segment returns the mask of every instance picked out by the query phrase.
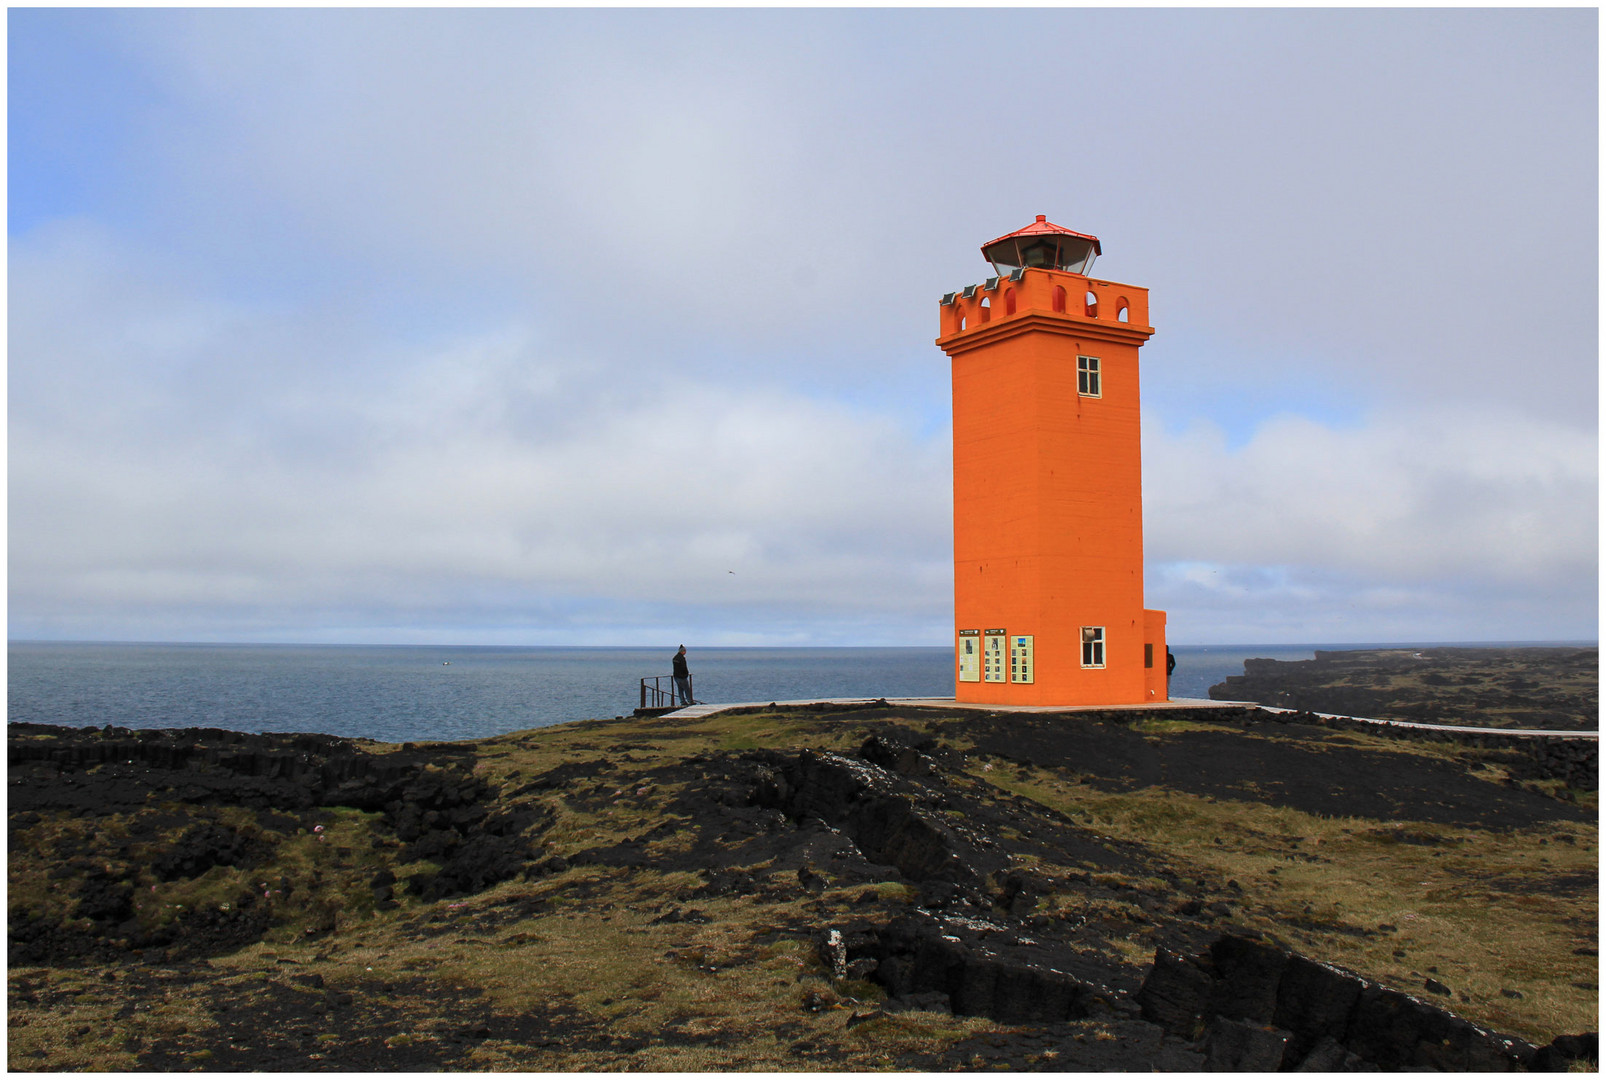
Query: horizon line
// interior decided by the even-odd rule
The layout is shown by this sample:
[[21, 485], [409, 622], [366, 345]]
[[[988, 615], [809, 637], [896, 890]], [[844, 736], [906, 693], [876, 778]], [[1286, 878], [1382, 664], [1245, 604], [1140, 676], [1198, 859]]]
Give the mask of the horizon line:
[[[666, 643], [604, 644], [559, 644], [537, 643], [459, 644], [423, 642], [359, 642], [70, 638], [7, 638], [8, 645], [101, 645], [377, 648], [491, 649], [615, 649], [626, 650], [674, 648]], [[1347, 647], [1357, 649], [1479, 647], [1599, 647], [1599, 639], [1567, 638], [1510, 639], [1327, 641], [1166, 643], [1170, 648], [1197, 649], [1277, 648], [1288, 649]], [[694, 645], [703, 650], [776, 649], [952, 649], [953, 645], [907, 644], [760, 644], [726, 645]]]

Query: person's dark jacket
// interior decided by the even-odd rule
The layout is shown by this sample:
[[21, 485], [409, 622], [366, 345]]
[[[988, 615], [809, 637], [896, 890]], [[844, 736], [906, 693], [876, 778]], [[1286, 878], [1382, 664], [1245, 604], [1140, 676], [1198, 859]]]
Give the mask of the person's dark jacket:
[[674, 677], [689, 677], [689, 669], [684, 653], [677, 652], [673, 658], [672, 665], [673, 663], [672, 672]]

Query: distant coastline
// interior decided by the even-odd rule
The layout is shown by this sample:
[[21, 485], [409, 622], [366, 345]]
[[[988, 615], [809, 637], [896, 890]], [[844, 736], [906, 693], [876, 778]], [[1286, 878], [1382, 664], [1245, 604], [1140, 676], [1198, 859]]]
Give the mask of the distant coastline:
[[1313, 659], [1317, 651], [1351, 651], [1381, 649], [1570, 647], [1598, 647], [1595, 641], [1501, 641], [1497, 642], [1380, 642], [1196, 645], [1173, 644], [1171, 648], [1178, 662], [1171, 681], [1171, 697], [1176, 698], [1209, 698], [1209, 688], [1230, 677], [1244, 675], [1244, 660], [1267, 659], [1288, 662]]
[[1599, 728], [1599, 648], [1593, 645], [1511, 646], [1415, 646], [1373, 649], [1317, 650], [1313, 659], [1288, 660], [1271, 658], [1245, 660], [1245, 671], [1210, 688], [1210, 697], [1226, 701], [1248, 700], [1269, 706], [1328, 714], [1446, 725], [1550, 731], [1593, 731]]

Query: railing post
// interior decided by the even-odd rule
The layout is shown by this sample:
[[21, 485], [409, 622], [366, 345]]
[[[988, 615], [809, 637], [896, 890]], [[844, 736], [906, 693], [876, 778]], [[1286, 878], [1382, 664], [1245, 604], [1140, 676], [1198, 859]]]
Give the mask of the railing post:
[[[679, 684], [670, 676], [653, 676], [639, 678], [639, 696], [640, 708], [645, 709], [649, 707], [649, 698], [651, 708], [675, 708], [679, 692]], [[687, 699], [682, 705], [696, 704], [691, 675], [686, 678]], [[670, 679], [670, 686], [666, 689], [663, 684], [665, 677]]]

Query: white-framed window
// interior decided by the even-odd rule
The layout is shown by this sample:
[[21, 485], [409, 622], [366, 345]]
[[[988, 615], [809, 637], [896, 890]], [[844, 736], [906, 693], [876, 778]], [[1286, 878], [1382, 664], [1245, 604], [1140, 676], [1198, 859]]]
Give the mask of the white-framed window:
[[1082, 627], [1082, 657], [1081, 666], [1085, 668], [1105, 668], [1105, 627]]
[[1086, 356], [1078, 356], [1078, 392], [1080, 396], [1101, 397], [1101, 385], [1100, 362], [1099, 358]]

